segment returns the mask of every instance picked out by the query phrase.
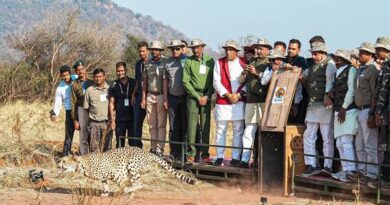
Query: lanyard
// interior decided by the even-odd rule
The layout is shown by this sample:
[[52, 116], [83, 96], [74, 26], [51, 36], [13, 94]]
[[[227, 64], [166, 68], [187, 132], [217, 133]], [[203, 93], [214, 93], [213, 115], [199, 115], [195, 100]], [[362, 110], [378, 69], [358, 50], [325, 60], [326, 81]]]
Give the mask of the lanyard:
[[[126, 99], [128, 97], [129, 85], [129, 78], [127, 82], [126, 85], [127, 83], [126, 90]], [[121, 94], [124, 94], [122, 86], [122, 84], [119, 80], [119, 85], [121, 92]]]

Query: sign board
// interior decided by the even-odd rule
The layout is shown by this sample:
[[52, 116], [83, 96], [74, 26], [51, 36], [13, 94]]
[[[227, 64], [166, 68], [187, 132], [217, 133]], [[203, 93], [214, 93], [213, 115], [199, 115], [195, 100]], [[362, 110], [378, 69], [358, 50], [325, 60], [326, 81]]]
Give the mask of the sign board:
[[261, 131], [276, 132], [284, 132], [291, 106], [292, 102], [293, 102], [297, 84], [299, 80], [299, 77], [301, 72], [301, 68], [294, 67], [292, 70], [279, 70], [273, 73], [265, 103], [263, 116], [261, 122]]

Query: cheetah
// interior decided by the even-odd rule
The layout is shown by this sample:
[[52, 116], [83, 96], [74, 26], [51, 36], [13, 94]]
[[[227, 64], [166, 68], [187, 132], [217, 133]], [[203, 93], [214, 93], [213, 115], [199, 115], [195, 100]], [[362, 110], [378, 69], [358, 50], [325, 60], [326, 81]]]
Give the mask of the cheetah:
[[184, 175], [177, 171], [160, 157], [154, 154], [145, 151], [137, 147], [124, 147], [115, 149], [102, 153], [93, 153], [82, 156], [67, 156], [60, 159], [57, 166], [63, 172], [79, 172], [84, 175], [93, 179], [101, 181], [103, 185], [103, 191], [102, 196], [109, 196], [109, 189], [107, 180], [113, 180], [126, 194], [142, 188], [142, 183], [140, 180], [140, 175], [139, 170], [148, 166], [153, 162], [157, 162], [160, 166], [181, 180], [189, 184], [197, 184], [196, 180], [190, 177]]

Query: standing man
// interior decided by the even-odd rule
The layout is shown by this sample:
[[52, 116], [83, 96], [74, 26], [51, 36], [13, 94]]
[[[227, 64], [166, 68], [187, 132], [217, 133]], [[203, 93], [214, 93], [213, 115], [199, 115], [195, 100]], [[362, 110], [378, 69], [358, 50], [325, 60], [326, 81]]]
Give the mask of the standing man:
[[[240, 51], [238, 42], [232, 40], [228, 40], [223, 47], [225, 50], [225, 57], [219, 59], [215, 65], [214, 69], [213, 82], [214, 87], [217, 93], [217, 97], [215, 109], [216, 133], [216, 144], [220, 146], [226, 146], [226, 134], [229, 121], [231, 121], [233, 129], [233, 141], [232, 146], [237, 147], [242, 147], [242, 137], [244, 130], [244, 121], [245, 103], [244, 98], [245, 90], [244, 83], [239, 83], [239, 78], [241, 74], [246, 68], [245, 58], [239, 58], [236, 54]], [[238, 166], [240, 163], [242, 149], [232, 149], [232, 159], [230, 163], [233, 166]], [[217, 147], [217, 158], [213, 165], [219, 166], [223, 166], [223, 161], [225, 152], [225, 148], [221, 147]]]
[[351, 181], [347, 177], [347, 173], [350, 174], [356, 170], [355, 162], [343, 161], [344, 160], [348, 160], [355, 161], [355, 153], [353, 144], [354, 138], [358, 127], [356, 106], [354, 102], [354, 85], [356, 72], [356, 68], [351, 65], [349, 50], [340, 49], [331, 55], [337, 68], [335, 79], [332, 91], [328, 95], [333, 98], [334, 120], [334, 135], [341, 160], [342, 170], [336, 173], [332, 174], [332, 177], [343, 182], [347, 182]]
[[[167, 94], [167, 90], [163, 88], [164, 72], [166, 58], [162, 57], [160, 52], [164, 50], [161, 41], [152, 41], [150, 44], [149, 49], [153, 57], [147, 61], [145, 65], [145, 70], [143, 74], [143, 93], [142, 97], [141, 106], [144, 110], [146, 107], [146, 115], [149, 125], [149, 130], [151, 137], [151, 148], [150, 152], [162, 157], [163, 156], [164, 148], [165, 143], [161, 141], [165, 141], [166, 137], [166, 127], [168, 103]], [[161, 140], [158, 142], [154, 140]]]
[[[245, 118], [245, 130], [243, 136], [243, 148], [251, 148], [253, 144], [258, 127], [262, 117], [262, 108], [265, 102], [269, 86], [268, 83], [264, 84], [261, 83], [261, 79], [263, 75], [267, 68], [270, 64], [268, 57], [272, 48], [272, 47], [266, 38], [260, 38], [253, 46], [256, 52], [255, 57], [249, 64], [245, 71], [241, 72], [240, 81], [242, 83], [246, 83], [246, 95]], [[239, 166], [243, 168], [248, 168], [251, 155], [251, 150], [243, 149], [241, 162]]]
[[280, 49], [282, 52], [283, 56], [287, 55], [286, 54], [286, 50], [287, 48], [286, 43], [285, 43], [282, 41], [276, 41], [274, 44], [274, 49]]
[[[376, 80], [379, 72], [376, 67], [374, 60], [375, 56], [375, 49], [373, 44], [365, 42], [359, 47], [359, 60], [361, 65], [357, 72], [355, 90], [355, 101], [358, 111], [358, 120], [359, 126], [356, 137], [355, 144], [358, 161], [363, 162], [378, 163], [378, 135], [375, 123], [375, 100], [374, 100]], [[358, 167], [358, 173], [351, 175], [347, 175], [354, 181], [360, 180], [360, 182], [367, 183], [367, 181], [371, 181], [376, 179], [378, 175], [377, 166], [375, 165], [367, 165], [359, 162]]]
[[[375, 45], [376, 53], [378, 59], [382, 61], [382, 81], [381, 86], [379, 90], [377, 102], [376, 113], [376, 125], [380, 127], [380, 138], [379, 142], [380, 146], [380, 151], [384, 152], [383, 164], [390, 164], [390, 108], [390, 97], [389, 93], [390, 87], [390, 37], [386, 36], [378, 38]], [[383, 175], [381, 185], [390, 185], [390, 169], [387, 167], [382, 167], [382, 171]], [[377, 187], [378, 181], [374, 182], [370, 182], [367, 184], [371, 187]]]
[[145, 68], [145, 64], [149, 57], [149, 53], [148, 46], [147, 42], [143, 41], [139, 43], [138, 42], [137, 48], [138, 46], [138, 54], [140, 58], [136, 63], [135, 68], [135, 80], [136, 80], [134, 89], [133, 90], [131, 101], [133, 106], [134, 116], [134, 137], [141, 139], [139, 140], [135, 141], [135, 146], [142, 148], [143, 144], [141, 138], [142, 138], [142, 130], [144, 121], [146, 114], [146, 110], [141, 107], [142, 93], [142, 78]]
[[[328, 95], [332, 88], [335, 73], [337, 69], [333, 63], [330, 63], [331, 58], [327, 56], [327, 49], [325, 44], [321, 42], [313, 42], [310, 50], [313, 58], [314, 64], [303, 72], [302, 76], [303, 80], [306, 85], [308, 92], [309, 101], [305, 120], [306, 124], [306, 129], [303, 136], [304, 146], [304, 154], [316, 155], [316, 145], [318, 127], [321, 131], [323, 142], [323, 152], [325, 157], [333, 157], [334, 151], [334, 144], [332, 122], [332, 103]], [[322, 171], [328, 174], [332, 174], [332, 159], [325, 159], [323, 168], [321, 171], [317, 166], [317, 161], [315, 157], [305, 156], [304, 162], [305, 160], [306, 169], [302, 175], [305, 176], [310, 176], [318, 174]]]
[[182, 44], [184, 45], [182, 49], [183, 49], [183, 56], [187, 57], [188, 53], [188, 45], [187, 41], [183, 40], [181, 40]]
[[88, 111], [83, 108], [85, 91], [92, 85], [94, 84], [94, 80], [88, 79], [86, 70], [85, 65], [83, 61], [77, 61], [73, 67], [78, 77], [72, 85], [71, 90], [71, 114], [74, 124], [75, 129], [79, 131], [79, 141], [80, 139], [79, 151], [80, 155], [85, 155], [89, 153], [90, 134], [88, 130]]
[[[307, 90], [303, 87], [301, 82], [298, 82], [294, 99], [294, 103], [292, 107], [292, 111], [290, 114], [289, 118], [291, 122], [295, 123], [304, 124], [304, 119], [305, 119], [308, 100]], [[299, 54], [301, 50], [301, 42], [297, 39], [291, 39], [289, 42], [287, 59], [286, 57], [285, 61], [286, 63], [286, 68], [290, 68], [294, 66], [298, 67], [302, 69], [302, 71], [306, 70], [308, 66], [305, 58], [299, 55]]]
[[[108, 109], [109, 105], [108, 94], [109, 87], [105, 81], [105, 71], [100, 68], [96, 68], [93, 73], [94, 85], [89, 87], [86, 91], [83, 105], [84, 109], [88, 110], [89, 116], [89, 127], [91, 136], [90, 145], [90, 152], [101, 152], [109, 150], [111, 147], [111, 136], [108, 131], [109, 119]], [[104, 145], [103, 150], [101, 150], [103, 143]], [[101, 138], [105, 136], [105, 140]]]
[[[199, 125], [201, 138], [203, 144], [209, 144], [210, 127], [211, 97], [214, 92], [214, 89], [212, 85], [213, 81], [213, 70], [215, 63], [213, 59], [208, 55], [203, 53], [204, 48], [206, 45], [201, 39], [193, 39], [189, 47], [192, 49], [193, 55], [188, 58], [185, 62], [182, 81], [184, 88], [188, 94], [187, 101], [188, 114], [187, 119], [188, 124], [187, 135], [190, 143], [195, 143], [198, 122], [200, 121]], [[211, 163], [209, 156], [209, 146], [201, 146], [201, 154], [202, 162], [207, 163]], [[194, 158], [197, 152], [195, 145], [191, 145], [187, 155], [187, 163], [194, 163]]]
[[60, 75], [62, 79], [56, 90], [54, 107], [50, 114], [51, 120], [57, 122], [58, 118], [62, 105], [64, 105], [66, 111], [65, 128], [65, 136], [63, 149], [62, 156], [68, 156], [71, 152], [72, 142], [75, 129], [71, 116], [71, 88], [72, 84], [70, 67], [68, 65], [64, 65], [60, 67]]
[[[128, 137], [133, 137], [134, 132], [133, 107], [130, 102], [131, 98], [131, 93], [133, 92], [135, 81], [134, 83], [134, 79], [127, 76], [127, 70], [126, 63], [122, 62], [118, 62], [116, 65], [116, 73], [118, 78], [111, 86], [109, 90], [109, 111], [111, 122], [111, 126], [112, 130], [115, 130], [116, 138], [116, 148], [123, 147], [125, 146], [125, 142], [126, 132]], [[136, 146], [135, 142], [140, 140], [128, 139], [129, 146]]]
[[[182, 80], [184, 63], [185, 61], [183, 50], [185, 45], [182, 41], [178, 40], [172, 40], [167, 48], [171, 49], [172, 57], [168, 59], [166, 65], [165, 70], [164, 89], [168, 90], [168, 109], [170, 129], [169, 130], [169, 140], [179, 142], [186, 142], [187, 122], [187, 106], [186, 102], [187, 94], [183, 86]], [[180, 159], [183, 151], [182, 145], [178, 144], [174, 144], [170, 143], [170, 155], [175, 159]]]

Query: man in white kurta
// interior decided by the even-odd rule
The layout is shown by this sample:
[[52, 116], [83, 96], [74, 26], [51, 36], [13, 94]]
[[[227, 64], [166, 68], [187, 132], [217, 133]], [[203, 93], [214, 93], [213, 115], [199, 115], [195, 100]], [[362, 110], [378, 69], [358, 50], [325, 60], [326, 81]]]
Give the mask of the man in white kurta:
[[[304, 146], [304, 154], [313, 155], [317, 154], [316, 148], [317, 132], [320, 129], [323, 141], [323, 152], [325, 157], [333, 157], [334, 151], [334, 144], [332, 124], [332, 117], [333, 111], [331, 108], [331, 102], [327, 94], [327, 93], [331, 91], [336, 70], [333, 60], [329, 57], [327, 57], [327, 49], [324, 43], [320, 42], [315, 42], [311, 44], [311, 52], [315, 63], [303, 72], [302, 77], [306, 82], [309, 98], [309, 102], [305, 119], [306, 129], [303, 136]], [[322, 171], [323, 172], [330, 174], [332, 173], [332, 159], [324, 159], [324, 168], [321, 170], [317, 165], [316, 157], [306, 156], [304, 158], [306, 169], [302, 175], [305, 176], [310, 176], [318, 174]]]
[[[332, 56], [336, 66], [337, 70], [331, 96], [333, 98], [334, 120], [334, 136], [336, 140], [336, 146], [339, 152], [341, 160], [342, 170], [336, 173], [332, 174], [332, 177], [343, 182], [349, 182], [347, 175], [357, 170], [354, 162], [355, 158], [354, 146], [353, 145], [354, 136], [357, 132], [358, 126], [356, 106], [354, 102], [354, 81], [356, 73], [356, 68], [351, 65], [350, 56], [349, 51], [342, 49], [338, 49]], [[352, 160], [350, 161], [343, 161], [345, 160]]]
[[[228, 40], [223, 47], [225, 50], [226, 56], [218, 60], [218, 61], [215, 65], [213, 77], [213, 84], [217, 94], [217, 102], [214, 111], [215, 111], [216, 131], [216, 145], [225, 146], [226, 142], [226, 134], [229, 122], [232, 122], [233, 132], [233, 141], [232, 146], [237, 147], [242, 147], [242, 137], [244, 130], [244, 118], [245, 104], [242, 97], [245, 91], [244, 84], [239, 83], [239, 78], [246, 65], [245, 64], [244, 59], [238, 57], [237, 53], [239, 50], [239, 44], [233, 40]], [[217, 147], [217, 159], [213, 164], [217, 166], [223, 166], [223, 161], [225, 152], [225, 148], [221, 147]], [[240, 163], [240, 157], [242, 149], [232, 149], [232, 158], [231, 165], [236, 166]]]

